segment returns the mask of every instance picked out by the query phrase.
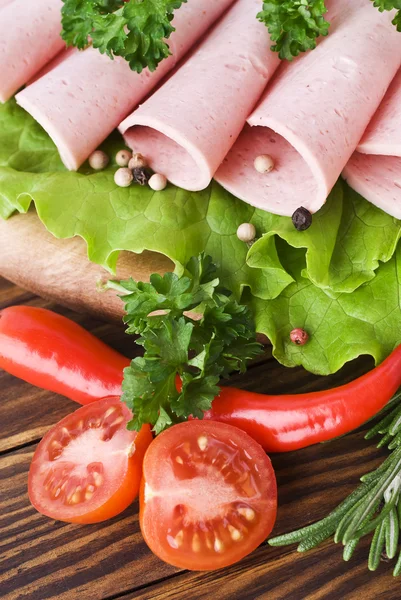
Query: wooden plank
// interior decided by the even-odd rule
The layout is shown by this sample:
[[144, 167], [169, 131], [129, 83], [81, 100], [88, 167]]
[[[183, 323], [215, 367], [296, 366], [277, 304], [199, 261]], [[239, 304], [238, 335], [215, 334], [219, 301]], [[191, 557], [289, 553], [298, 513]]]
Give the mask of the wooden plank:
[[[267, 598], [274, 600], [319, 600], [329, 598], [355, 598], [355, 589], [369, 600], [377, 596], [382, 585], [380, 598], [396, 599], [399, 595], [390, 595], [393, 587], [389, 566], [383, 565], [379, 575], [371, 576], [366, 569], [366, 550], [358, 552], [350, 566], [342, 564], [340, 548], [328, 543], [323, 550], [300, 556], [292, 548], [272, 549], [265, 545], [237, 565], [225, 570], [205, 574], [182, 572], [164, 564], [152, 555], [140, 537], [137, 502], [120, 516], [106, 523], [89, 526], [78, 526], [54, 522], [36, 513], [29, 503], [26, 491], [29, 464], [36, 442], [46, 429], [77, 406], [66, 399], [35, 388], [1, 372], [2, 402], [0, 406], [0, 447], [4, 453], [0, 460], [0, 598], [7, 600], [43, 600], [50, 599], [111, 600], [120, 597], [139, 600], [173, 598], [178, 600], [186, 598], [247, 599]], [[279, 513], [276, 534], [321, 518], [354, 488], [360, 474], [374, 468], [385, 452], [364, 441], [360, 432], [330, 443], [283, 455], [273, 457], [279, 488]], [[229, 384], [260, 392], [279, 393], [327, 388], [355, 378], [373, 365], [364, 358], [346, 366], [340, 373], [328, 378], [315, 377], [301, 369], [284, 369], [268, 354], [253, 365], [245, 375], [232, 377]], [[133, 356], [138, 350], [131, 337], [125, 335], [122, 327], [111, 326], [48, 303], [0, 280], [0, 308], [17, 302], [49, 307], [75, 320], [126, 355]]]
[[[16, 214], [7, 220], [0, 219], [0, 275], [33, 292], [79, 311], [90, 312], [97, 316], [118, 322], [123, 312], [123, 305], [114, 291], [99, 292], [98, 283], [107, 281], [111, 276], [104, 268], [89, 261], [87, 257], [87, 245], [80, 237], [62, 240], [56, 238], [46, 230], [33, 209], [26, 214]], [[139, 255], [122, 251], [119, 256], [117, 264], [117, 277], [123, 279], [131, 276], [138, 280], [147, 281], [151, 273], [157, 272], [164, 273], [174, 268], [173, 263], [163, 255], [146, 251]]]
[[53, 521], [39, 514], [30, 506], [27, 494], [27, 475], [34, 447], [6, 454], [0, 458], [0, 495], [2, 508], [0, 518], [0, 597], [4, 600], [44, 600], [52, 598], [59, 600], [98, 600], [130, 590], [139, 582], [143, 585], [174, 573], [174, 569], [164, 564], [149, 552], [140, 534], [138, 522], [138, 507], [136, 502], [119, 517], [104, 523], [88, 526], [81, 526]]
[[321, 547], [306, 554], [291, 553], [278, 555], [276, 551], [264, 548], [225, 572], [189, 573], [170, 578], [157, 584], [121, 597], [125, 600], [203, 600], [211, 598], [215, 600], [375, 600], [399, 600], [398, 581], [392, 578], [389, 565], [381, 565], [379, 573], [372, 574], [367, 570], [366, 559], [369, 544], [365, 540], [350, 563], [342, 563], [341, 550], [328, 541]]
[[[272, 548], [265, 544], [245, 559], [229, 568], [209, 573], [185, 572], [151, 586], [136, 589], [124, 596], [124, 600], [199, 600], [209, 598], [216, 600], [338, 600], [375, 600], [380, 599], [399, 600], [399, 583], [391, 576], [393, 565], [383, 563], [374, 575], [367, 570], [369, 539], [364, 539], [350, 563], [342, 562], [342, 548], [327, 540], [320, 548], [304, 554], [296, 553], [296, 547]], [[288, 454], [273, 457], [279, 488], [279, 507], [278, 518], [273, 534], [277, 535], [297, 527], [301, 527], [322, 518], [355, 488], [361, 474], [375, 468], [386, 453], [363, 439], [363, 430], [341, 439]]]
[[[125, 598], [143, 600], [171, 598], [178, 600], [186, 598], [246, 599], [267, 598], [290, 600], [334, 598], [350, 598], [351, 581], [363, 587], [367, 579], [374, 584], [365, 599], [373, 599], [381, 584], [389, 589], [389, 566], [384, 565], [375, 580], [366, 571], [366, 550], [359, 552], [349, 567], [342, 563], [339, 549], [330, 543], [323, 551], [300, 556], [290, 548], [272, 549], [265, 545], [233, 567], [214, 573], [181, 573], [158, 560], [146, 547], [139, 531], [137, 502], [120, 516], [106, 523], [88, 526], [79, 526], [54, 522], [36, 513], [29, 504], [26, 492], [27, 474], [33, 446], [9, 453], [0, 458], [0, 492], [2, 507], [0, 519], [0, 587], [2, 600], [34, 600], [59, 599], [100, 600], [128, 593]], [[275, 533], [280, 533], [322, 517], [355, 487], [361, 473], [374, 468], [386, 453], [363, 440], [363, 433], [359, 432], [329, 444], [312, 447], [298, 452], [273, 457], [278, 480], [280, 508]], [[307, 595], [295, 595], [301, 588]], [[164, 580], [175, 575], [170, 582]]]

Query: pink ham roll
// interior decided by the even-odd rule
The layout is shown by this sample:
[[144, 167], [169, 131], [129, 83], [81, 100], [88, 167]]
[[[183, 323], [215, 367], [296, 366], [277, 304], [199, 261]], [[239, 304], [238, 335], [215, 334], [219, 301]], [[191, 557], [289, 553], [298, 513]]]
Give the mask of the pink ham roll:
[[344, 169], [343, 176], [354, 189], [368, 200], [383, 210], [396, 218], [401, 219], [401, 69], [394, 79], [383, 101], [367, 129], [357, 149]]
[[37, 120], [52, 138], [66, 167], [71, 170], [76, 170], [129, 113], [175, 65], [207, 29], [214, 23], [233, 0], [191, 0], [177, 11], [173, 24], [176, 29], [168, 41], [172, 56], [161, 62], [156, 71], [152, 73], [146, 69], [141, 74], [131, 71], [128, 64], [124, 59], [117, 57], [113, 61], [93, 48], [89, 48], [82, 52], [76, 51], [62, 60], [52, 69], [17, 95], [17, 102]]
[[62, 0], [0, 0], [0, 101], [5, 102], [14, 95], [17, 90], [26, 83], [66, 45], [60, 37]]
[[[355, 149], [401, 63], [401, 35], [391, 23], [394, 14], [378, 12], [368, 0], [332, 0], [329, 4], [328, 19], [331, 23], [330, 34], [321, 41], [316, 49], [284, 66], [258, 106], [248, 119], [248, 124], [215, 176], [225, 188], [250, 204], [273, 213], [290, 216], [300, 205], [315, 213], [324, 203], [329, 193]], [[266, 154], [272, 156], [276, 167], [269, 173], [261, 174], [254, 169], [255, 157]]]
[[186, 62], [164, 85], [130, 116], [122, 122], [119, 128], [129, 146], [144, 155], [153, 169], [162, 173], [173, 183], [185, 189], [193, 191], [204, 189], [208, 185], [221, 162], [237, 138], [249, 115], [279, 63], [278, 56], [270, 51], [270, 40], [266, 27], [255, 18], [261, 6], [260, 0], [239, 0], [198, 49]]

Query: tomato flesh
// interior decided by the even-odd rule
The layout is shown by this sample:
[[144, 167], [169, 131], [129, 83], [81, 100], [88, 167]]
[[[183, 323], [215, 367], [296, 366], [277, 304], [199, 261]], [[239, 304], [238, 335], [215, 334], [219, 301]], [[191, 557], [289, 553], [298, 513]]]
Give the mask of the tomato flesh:
[[126, 508], [138, 494], [142, 470], [143, 456], [152, 439], [149, 426], [144, 426], [139, 433], [126, 430], [126, 425], [131, 417], [130, 410], [117, 398], [107, 398], [81, 408], [63, 419], [47, 433], [38, 446], [30, 466], [28, 488], [31, 502], [38, 511], [52, 518], [68, 522], [85, 523], [94, 523], [113, 517]]
[[277, 504], [277, 490], [274, 472], [270, 461], [259, 444], [237, 428], [218, 422], [193, 421], [177, 425], [164, 432], [153, 441], [146, 453], [144, 461], [140, 519], [142, 533], [149, 547], [159, 558], [179, 568], [197, 570], [212, 570], [232, 564], [247, 555], [266, 539], [273, 527], [276, 518]]

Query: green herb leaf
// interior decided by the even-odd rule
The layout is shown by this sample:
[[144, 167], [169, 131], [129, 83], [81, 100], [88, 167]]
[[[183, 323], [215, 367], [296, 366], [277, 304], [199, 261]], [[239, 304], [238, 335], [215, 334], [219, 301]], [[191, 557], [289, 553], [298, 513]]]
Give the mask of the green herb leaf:
[[122, 0], [63, 0], [62, 17], [62, 36], [68, 45], [72, 45], [82, 49], [88, 46], [92, 39], [93, 46], [110, 57], [122, 56], [129, 62], [131, 69], [140, 73], [146, 66], [151, 71], [155, 70], [160, 62], [170, 54], [169, 47], [165, 40], [169, 38], [174, 29], [171, 24], [174, 14], [174, 10], [179, 9], [186, 0], [130, 0], [126, 3]]
[[[155, 373], [149, 374], [149, 362], [144, 357], [138, 357], [131, 362], [131, 365], [124, 370], [123, 391], [122, 399], [132, 411], [134, 416], [132, 421], [128, 424], [128, 429], [138, 430], [146, 423], [159, 424], [160, 413], [160, 409], [164, 407], [164, 403], [168, 404], [170, 398], [176, 394], [175, 383], [175, 374], [173, 370], [165, 369], [163, 378], [160, 370], [157, 377]], [[151, 379], [153, 374], [154, 380]]]
[[[374, 530], [368, 561], [368, 567], [372, 572], [378, 568], [384, 547], [389, 560], [393, 559], [397, 554], [399, 538], [399, 526], [401, 514], [401, 441], [394, 450], [375, 471], [362, 477], [362, 484], [329, 515], [321, 521], [293, 532], [273, 538], [269, 542], [273, 547], [297, 543], [299, 552], [309, 550], [333, 535], [336, 543], [340, 542], [344, 544], [343, 559], [349, 561], [360, 539]], [[380, 432], [386, 438], [396, 436], [401, 432], [401, 394], [397, 393], [391, 403], [392, 411], [389, 415], [387, 408], [382, 411], [382, 418], [365, 437], [369, 440]], [[394, 576], [401, 574], [401, 553], [393, 571]]]
[[[151, 423], [157, 433], [174, 423], [192, 416], [202, 418], [204, 411], [209, 409], [213, 400], [219, 392], [218, 384], [220, 377], [226, 376], [233, 370], [244, 370], [248, 361], [261, 353], [261, 346], [257, 344], [253, 320], [249, 309], [238, 304], [229, 291], [222, 287], [215, 275], [217, 270], [210, 257], [202, 255], [190, 259], [181, 277], [171, 272], [164, 276], [152, 275], [149, 283], [136, 283], [132, 279], [118, 284], [118, 289], [123, 291], [126, 314], [124, 321], [128, 324], [127, 333], [142, 334], [136, 342], [144, 348], [144, 356], [133, 360], [130, 367], [124, 370], [123, 393], [122, 399], [135, 415], [129, 426], [137, 430], [145, 423]], [[189, 311], [198, 310], [197, 319]], [[176, 386], [178, 377], [181, 383], [180, 391]]]
[[88, 46], [90, 42], [90, 37], [93, 33], [94, 25], [94, 19], [100, 15], [106, 17], [121, 7], [123, 3], [122, 0], [63, 0], [62, 15], [62, 36], [68, 45], [72, 45], [82, 49]]
[[378, 8], [380, 12], [389, 11], [395, 10], [396, 8], [397, 12], [392, 22], [396, 26], [397, 30], [401, 32], [401, 0], [370, 0], [373, 1], [374, 6]]
[[256, 17], [267, 26], [271, 39], [274, 43], [272, 50], [278, 52], [281, 59], [286, 59], [290, 61], [301, 53], [316, 47], [318, 37], [327, 35], [329, 30], [329, 23], [323, 18], [327, 11], [324, 0], [271, 0], [263, 3], [263, 10]]

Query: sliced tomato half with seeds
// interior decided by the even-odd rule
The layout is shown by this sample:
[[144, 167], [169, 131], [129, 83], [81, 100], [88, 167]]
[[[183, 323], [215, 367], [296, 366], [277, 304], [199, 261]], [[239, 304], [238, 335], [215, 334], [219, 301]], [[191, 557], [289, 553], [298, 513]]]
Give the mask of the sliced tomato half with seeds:
[[84, 406], [63, 419], [46, 434], [37, 447], [30, 468], [28, 485], [30, 502], [41, 513], [55, 519], [78, 523], [92, 523], [102, 521], [117, 515], [127, 507], [138, 494], [141, 479], [143, 458], [146, 450], [152, 440], [152, 435], [148, 425], [143, 426], [139, 433], [126, 430], [126, 424], [132, 418], [129, 409], [117, 398], [107, 398]]
[[270, 460], [258, 443], [245, 433], [235, 427], [218, 422], [202, 421], [191, 421], [174, 426], [161, 434], [153, 441], [145, 455], [140, 501], [140, 521], [142, 533], [149, 547], [159, 558], [179, 568], [195, 570], [213, 570], [232, 564], [248, 554], [267, 538], [273, 527], [276, 518], [277, 504], [277, 491], [275, 475]]

